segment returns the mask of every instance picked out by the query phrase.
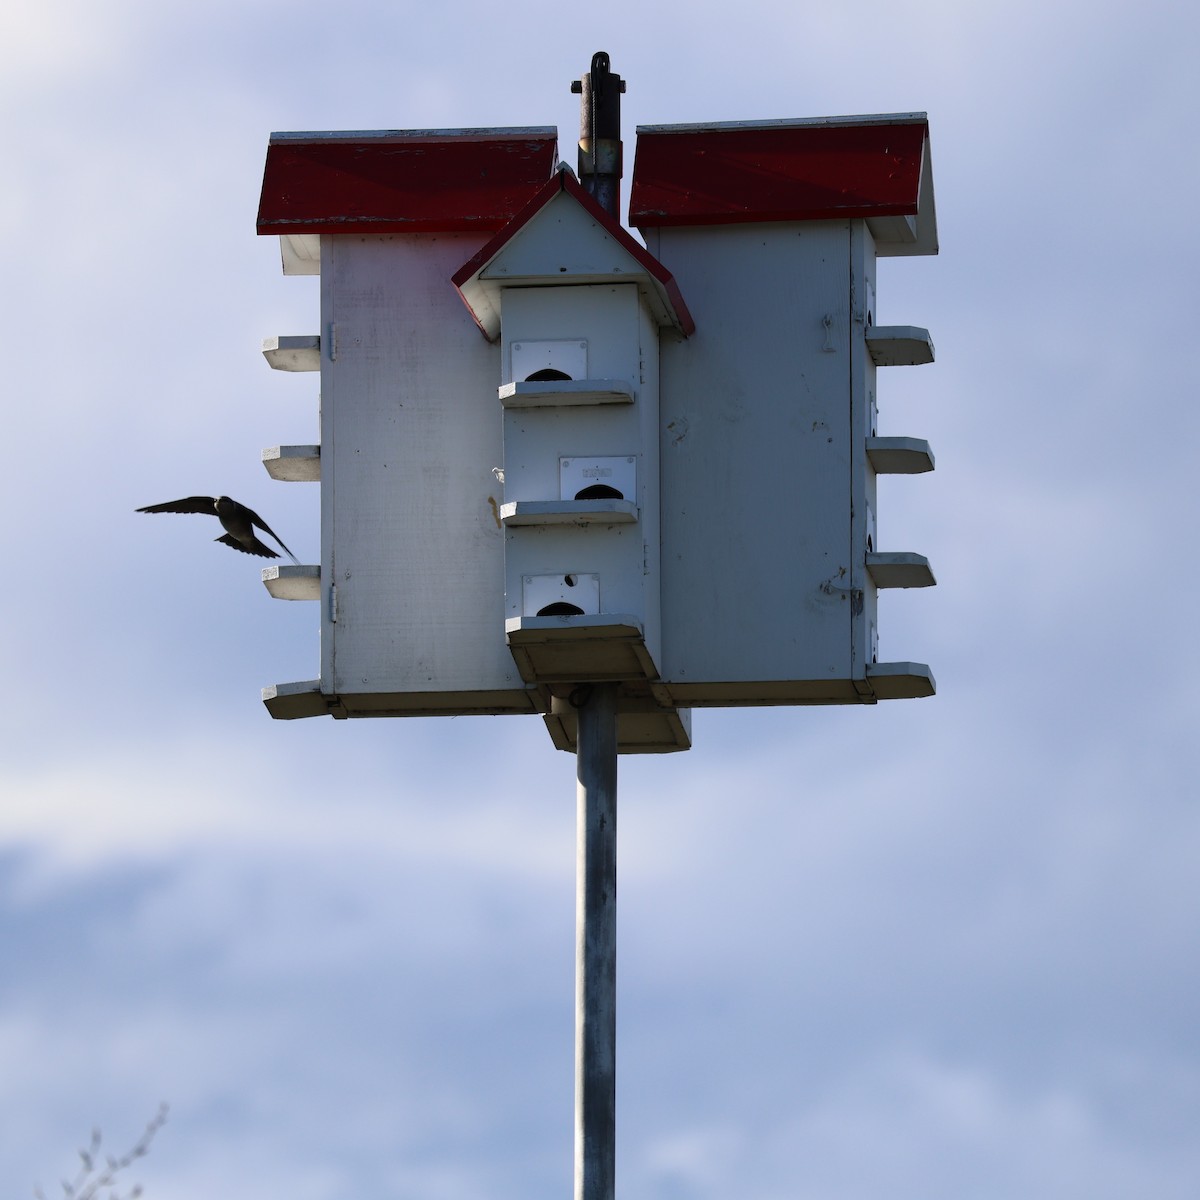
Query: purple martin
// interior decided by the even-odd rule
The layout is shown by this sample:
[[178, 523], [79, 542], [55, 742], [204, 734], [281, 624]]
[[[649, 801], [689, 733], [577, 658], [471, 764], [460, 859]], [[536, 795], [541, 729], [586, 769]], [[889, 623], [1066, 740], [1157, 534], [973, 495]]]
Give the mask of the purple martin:
[[217, 516], [226, 533], [215, 540], [245, 553], [270, 558], [279, 558], [278, 554], [258, 539], [254, 532], [254, 526], [271, 536], [287, 554], [296, 565], [300, 565], [295, 557], [282, 541], [258, 515], [250, 509], [226, 496], [194, 496], [144, 507], [135, 510], [144, 513], [198, 513]]

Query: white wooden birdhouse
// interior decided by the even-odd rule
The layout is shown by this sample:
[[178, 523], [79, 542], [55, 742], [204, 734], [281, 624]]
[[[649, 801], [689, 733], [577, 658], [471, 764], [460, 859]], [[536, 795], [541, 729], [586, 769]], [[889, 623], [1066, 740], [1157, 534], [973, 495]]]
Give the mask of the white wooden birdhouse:
[[878, 513], [876, 476], [931, 471], [934, 457], [923, 440], [879, 435], [876, 368], [933, 361], [933, 345], [925, 328], [880, 325], [876, 296], [876, 257], [937, 253], [937, 239], [927, 121], [922, 113], [883, 116], [639, 128], [630, 216], [658, 260], [680, 283], [696, 322], [694, 337], [662, 341], [661, 392], [662, 677], [668, 698], [685, 705], [850, 703], [933, 694], [933, 675], [924, 663], [879, 661], [878, 594], [882, 588], [932, 586], [930, 566], [920, 554], [883, 548]]
[[513, 217], [551, 174], [557, 159], [556, 130], [542, 128], [273, 135], [268, 151], [258, 228], [281, 237], [285, 273], [320, 273], [320, 327], [315, 336], [271, 338], [263, 350], [274, 367], [320, 371], [320, 446], [268, 450], [266, 464], [276, 478], [321, 480], [321, 565], [308, 594], [320, 599], [320, 679], [268, 689], [264, 700], [274, 716], [538, 712], [547, 704], [521, 676], [504, 642], [503, 549], [497, 470], [504, 460], [500, 421], [495, 411], [500, 349], [482, 338], [449, 279], [453, 272]]
[[682, 722], [660, 690], [662, 635], [660, 595], [659, 342], [662, 329], [682, 338], [693, 330], [692, 320], [671, 275], [562, 169], [453, 279], [481, 329], [500, 343], [501, 380], [495, 395], [503, 411], [505, 571], [505, 638], [524, 680], [560, 693], [581, 682], [620, 681], [628, 698], [660, 697], [665, 719], [683, 739]]
[[320, 274], [319, 330], [268, 338], [263, 353], [278, 370], [320, 373], [320, 443], [267, 450], [265, 466], [280, 481], [321, 481], [321, 563], [271, 568], [264, 580], [274, 596], [320, 600], [320, 679], [269, 688], [263, 697], [274, 717], [540, 713], [559, 748], [574, 748], [579, 688], [617, 682], [621, 751], [682, 749], [690, 745], [689, 706], [856, 703], [933, 694], [933, 675], [925, 664], [880, 658], [880, 592], [934, 584], [926, 559], [888, 545], [879, 519], [878, 476], [931, 471], [934, 457], [925, 441], [880, 430], [877, 369], [932, 361], [933, 344], [925, 328], [880, 322], [875, 260], [938, 250], [927, 119], [921, 114], [639, 128], [629, 218], [646, 239], [644, 247], [558, 163], [552, 128], [273, 135], [268, 152], [258, 231], [280, 235], [285, 274]]
[[267, 338], [263, 353], [275, 369], [320, 374], [320, 444], [267, 449], [263, 462], [276, 480], [321, 482], [321, 565], [273, 568], [263, 580], [276, 598], [320, 600], [320, 679], [267, 688], [264, 702], [276, 717], [540, 713], [559, 748], [574, 748], [574, 711], [565, 698], [575, 684], [600, 679], [631, 679], [618, 723], [623, 752], [686, 748], [688, 718], [648, 693], [659, 668], [657, 379], [659, 326], [691, 327], [669, 275], [557, 165], [553, 129], [500, 129], [276, 135], [270, 139], [258, 231], [280, 235], [285, 274], [320, 274], [320, 332]]

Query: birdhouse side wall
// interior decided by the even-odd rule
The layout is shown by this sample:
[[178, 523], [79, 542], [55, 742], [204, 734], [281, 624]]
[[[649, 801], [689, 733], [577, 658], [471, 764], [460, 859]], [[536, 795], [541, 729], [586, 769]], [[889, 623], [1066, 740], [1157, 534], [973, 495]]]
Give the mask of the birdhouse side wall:
[[678, 704], [809, 702], [852, 698], [852, 624], [860, 615], [852, 522], [852, 462], [855, 450], [851, 366], [854, 333], [851, 221], [648, 229], [648, 247], [675, 276], [696, 321], [696, 331], [689, 339], [662, 339], [661, 392], [663, 675]]
[[502, 466], [502, 425], [496, 390], [500, 376], [499, 348], [483, 339], [449, 280], [454, 270], [483, 244], [479, 234], [406, 234], [387, 236], [325, 236], [322, 240], [322, 691], [328, 694], [396, 693], [398, 709], [404, 694], [420, 694], [431, 708], [472, 711], [471, 693], [487, 693], [486, 705], [532, 706], [503, 638], [504, 570], [500, 483], [492, 469]]

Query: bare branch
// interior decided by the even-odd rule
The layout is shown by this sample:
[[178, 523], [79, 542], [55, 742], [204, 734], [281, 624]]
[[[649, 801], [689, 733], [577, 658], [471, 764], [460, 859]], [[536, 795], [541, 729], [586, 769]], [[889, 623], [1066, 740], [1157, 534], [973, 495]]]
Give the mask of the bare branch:
[[[117, 1176], [136, 1160], [146, 1156], [157, 1133], [168, 1118], [168, 1105], [164, 1102], [147, 1125], [138, 1141], [122, 1156], [106, 1155], [104, 1169], [99, 1168], [98, 1161], [102, 1138], [99, 1128], [93, 1130], [89, 1147], [78, 1151], [81, 1166], [74, 1179], [61, 1181], [64, 1200], [97, 1200], [101, 1192], [108, 1192], [103, 1200], [137, 1200], [143, 1190], [140, 1184], [134, 1184], [126, 1195], [122, 1196]], [[35, 1200], [47, 1200], [40, 1187], [34, 1186], [33, 1193]]]

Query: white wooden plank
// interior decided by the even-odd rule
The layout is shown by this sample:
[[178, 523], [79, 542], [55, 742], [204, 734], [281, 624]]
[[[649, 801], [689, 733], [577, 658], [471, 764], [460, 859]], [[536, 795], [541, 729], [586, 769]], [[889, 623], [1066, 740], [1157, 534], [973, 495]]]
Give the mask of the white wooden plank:
[[585, 616], [516, 617], [505, 620], [505, 630], [509, 646], [524, 678], [530, 682], [587, 682], [655, 679], [658, 672], [646, 648], [642, 622], [636, 614], [605, 613]]
[[[674, 752], [692, 748], [690, 709], [662, 708], [649, 697], [641, 698], [622, 695], [619, 701], [617, 720], [618, 753], [625, 754]], [[553, 697], [550, 712], [544, 715], [546, 727], [556, 748], [573, 754], [577, 751], [578, 713], [566, 698]]]
[[319, 680], [278, 684], [262, 689], [262, 700], [272, 718], [286, 720], [325, 715], [329, 712], [328, 699], [321, 693]]
[[613, 404], [627, 405], [635, 401], [635, 386], [627, 380], [586, 380], [512, 382], [501, 385], [498, 392], [501, 403], [505, 408], [520, 408], [604, 405]]
[[867, 455], [875, 471], [879, 474], [917, 474], [934, 470], [934, 458], [928, 442], [920, 439], [901, 437], [873, 437], [867, 439]]
[[293, 446], [278, 446], [264, 449], [262, 453], [263, 464], [269, 475], [277, 481], [294, 482], [320, 482], [320, 445], [295, 445]]
[[506, 526], [582, 525], [591, 524], [630, 524], [638, 521], [638, 509], [633, 501], [605, 499], [574, 501], [514, 501], [501, 505], [501, 519]]
[[276, 565], [262, 568], [262, 582], [272, 597], [278, 599], [316, 601], [320, 596], [320, 567], [313, 565]]
[[937, 583], [928, 561], [924, 556], [909, 552], [877, 552], [866, 555], [867, 569], [877, 588], [916, 588], [933, 586]]
[[873, 663], [867, 665], [867, 679], [876, 695], [881, 700], [931, 697], [936, 694], [936, 684], [930, 668], [925, 664], [909, 662]]
[[294, 372], [307, 372], [320, 370], [321, 360], [320, 352], [321, 342], [319, 335], [281, 335], [263, 339], [262, 352], [268, 363], [273, 369]]
[[934, 361], [934, 347], [928, 330], [920, 327], [908, 326], [877, 326], [867, 330], [865, 335], [869, 353], [876, 366], [921, 365]]
[[280, 236], [282, 268], [284, 276], [297, 275], [320, 275], [320, 235], [293, 233]]

